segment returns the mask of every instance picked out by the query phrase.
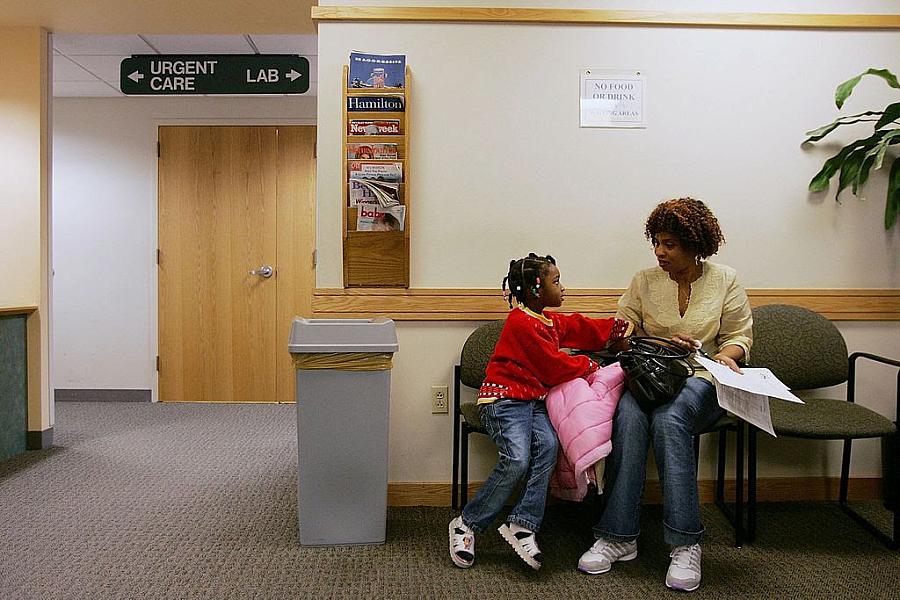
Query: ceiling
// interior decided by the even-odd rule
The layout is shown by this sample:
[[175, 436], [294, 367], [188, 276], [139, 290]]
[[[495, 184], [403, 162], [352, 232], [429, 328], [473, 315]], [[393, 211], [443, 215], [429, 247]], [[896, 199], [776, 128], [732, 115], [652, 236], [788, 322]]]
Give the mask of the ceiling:
[[119, 90], [119, 66], [122, 60], [134, 54], [298, 54], [308, 58], [310, 65], [310, 87], [307, 96], [315, 96], [317, 92], [317, 36], [313, 34], [275, 34], [205, 35], [109, 35], [53, 34], [50, 39], [53, 50], [53, 97], [124, 97]]

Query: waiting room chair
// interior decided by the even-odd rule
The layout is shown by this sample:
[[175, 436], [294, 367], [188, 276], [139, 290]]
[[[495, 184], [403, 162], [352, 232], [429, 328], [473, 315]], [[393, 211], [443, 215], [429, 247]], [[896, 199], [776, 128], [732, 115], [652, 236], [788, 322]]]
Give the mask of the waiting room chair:
[[462, 402], [461, 397], [461, 385], [478, 390], [485, 377], [486, 366], [502, 331], [505, 321], [499, 320], [482, 325], [469, 335], [461, 351], [460, 362], [454, 367], [453, 426], [453, 467], [451, 490], [452, 497], [451, 502], [453, 509], [458, 510], [467, 504], [468, 490], [468, 445], [469, 435], [473, 433], [488, 434], [481, 424], [478, 407], [474, 401]]
[[[844, 441], [838, 503], [844, 511], [892, 549], [897, 549], [900, 531], [897, 491], [898, 473], [897, 412], [893, 421], [856, 402], [856, 364], [861, 358], [900, 368], [900, 361], [858, 351], [849, 356], [845, 342], [839, 330], [829, 320], [808, 309], [787, 305], [768, 305], [753, 309], [753, 345], [750, 357], [752, 366], [768, 368], [793, 391], [832, 386], [847, 382], [846, 399], [809, 398], [804, 405], [773, 398], [769, 400], [773, 426], [777, 436]], [[885, 488], [885, 505], [893, 514], [892, 537], [887, 536], [872, 523], [850, 508], [847, 499], [852, 440], [859, 438], [882, 438], [883, 484]], [[751, 542], [756, 532], [755, 466], [757, 428], [750, 426], [748, 440], [748, 456], [750, 491], [748, 497], [748, 537]], [[897, 410], [900, 411], [900, 371], [898, 371], [897, 390]]]

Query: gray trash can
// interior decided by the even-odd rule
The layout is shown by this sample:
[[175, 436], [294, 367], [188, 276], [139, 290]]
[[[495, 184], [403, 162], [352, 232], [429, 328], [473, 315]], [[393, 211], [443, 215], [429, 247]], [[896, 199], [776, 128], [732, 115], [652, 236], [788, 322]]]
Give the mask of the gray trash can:
[[289, 346], [296, 372], [296, 391], [299, 469], [298, 484], [299, 540], [301, 545], [370, 544], [385, 542], [387, 489], [390, 377], [392, 355], [398, 348], [394, 322], [388, 319], [308, 319], [296, 317], [292, 324]]

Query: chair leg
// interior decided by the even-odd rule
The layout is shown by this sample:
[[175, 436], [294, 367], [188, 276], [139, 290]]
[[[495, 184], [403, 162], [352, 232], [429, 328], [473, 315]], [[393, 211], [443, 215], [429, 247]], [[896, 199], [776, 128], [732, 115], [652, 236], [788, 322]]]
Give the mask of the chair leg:
[[718, 504], [723, 504], [725, 501], [725, 478], [726, 464], [727, 436], [727, 429], [722, 428], [718, 433], [718, 448], [717, 471], [715, 499]]
[[471, 431], [468, 426], [462, 423], [460, 462], [460, 500], [458, 505], [460, 510], [464, 508], [468, 501], [468, 447], [469, 435]]
[[453, 416], [453, 447], [452, 466], [451, 489], [451, 506], [453, 510], [460, 510], [459, 501], [459, 452], [460, 450], [461, 416], [459, 412], [460, 374], [460, 366], [455, 364], [454, 373], [454, 394], [453, 403], [454, 407]]
[[757, 466], [757, 428], [753, 425], [748, 423], [748, 473], [747, 534], [746, 538], [749, 543], [754, 543], [756, 536], [756, 510], [757, 506], [756, 502]]
[[744, 533], [744, 514], [743, 510], [744, 494], [744, 444], [745, 426], [743, 420], [738, 420], [737, 427], [735, 459], [736, 486], [735, 499], [734, 530], [735, 528], [735, 547], [742, 548]]
[[743, 422], [739, 421], [736, 427], [736, 462], [735, 466], [736, 484], [735, 502], [733, 507], [726, 502], [725, 495], [725, 483], [727, 439], [727, 429], [720, 429], [719, 434], [719, 441], [715, 503], [735, 530], [735, 547], [740, 548], [744, 540], [743, 511], [743, 459], [744, 437]]
[[[892, 537], [885, 534], [874, 524], [851, 508], [847, 500], [848, 492], [849, 472], [852, 440], [845, 438], [842, 465], [839, 498], [839, 505], [842, 510], [889, 548], [893, 550], [900, 549], [900, 521], [897, 516], [900, 509], [897, 505], [892, 507], [893, 517]], [[882, 461], [891, 459], [886, 456], [882, 456]], [[896, 453], [896, 443], [894, 447]]]
[[849, 471], [851, 457], [852, 441], [851, 439], [844, 439], [843, 449], [841, 471], [841, 475], [839, 491], [839, 504], [843, 506], [847, 505], [848, 493]]

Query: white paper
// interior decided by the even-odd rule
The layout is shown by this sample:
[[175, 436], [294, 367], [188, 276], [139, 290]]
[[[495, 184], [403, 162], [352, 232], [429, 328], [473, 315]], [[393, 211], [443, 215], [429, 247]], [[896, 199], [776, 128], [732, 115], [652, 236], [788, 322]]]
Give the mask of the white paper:
[[715, 380], [722, 384], [740, 389], [749, 392], [799, 403], [803, 403], [801, 399], [790, 392], [789, 388], [778, 379], [769, 369], [761, 368], [744, 368], [742, 374], [734, 372], [728, 367], [699, 355], [695, 357], [698, 363], [708, 370]]
[[724, 409], [777, 438], [771, 420], [768, 396], [749, 392], [714, 381], [719, 405]]
[[705, 357], [698, 355], [694, 358], [713, 376], [719, 405], [724, 409], [774, 436], [768, 398], [773, 397], [803, 404], [802, 400], [790, 392], [789, 388], [768, 369], [762, 368], [744, 368], [742, 373], [736, 373], [729, 368]]
[[646, 84], [645, 75], [642, 71], [595, 68], [581, 69], [580, 80], [580, 127], [641, 128], [646, 127]]

